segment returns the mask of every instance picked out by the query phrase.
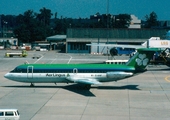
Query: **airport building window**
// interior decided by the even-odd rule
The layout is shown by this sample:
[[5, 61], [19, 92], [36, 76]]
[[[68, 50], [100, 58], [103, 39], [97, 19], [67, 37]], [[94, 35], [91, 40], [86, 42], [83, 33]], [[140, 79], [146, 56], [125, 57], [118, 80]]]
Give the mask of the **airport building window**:
[[69, 43], [70, 47], [70, 50], [88, 50], [88, 46], [85, 45], [88, 43], [84, 42], [79, 42], [81, 43]]

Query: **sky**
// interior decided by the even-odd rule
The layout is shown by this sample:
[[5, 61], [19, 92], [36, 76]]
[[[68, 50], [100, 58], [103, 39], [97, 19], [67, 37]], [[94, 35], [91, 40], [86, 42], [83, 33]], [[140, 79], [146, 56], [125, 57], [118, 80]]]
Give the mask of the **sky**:
[[[170, 20], [170, 0], [4, 0], [0, 0], [0, 14], [9, 15], [17, 15], [22, 14], [26, 11], [28, 10], [32, 10], [35, 12], [39, 13], [39, 10], [43, 8], [44, 7], [51, 10], [53, 14], [57, 12], [57, 17], [60, 18], [61, 16], [69, 18], [80, 18], [78, 17], [85, 18], [89, 18], [91, 14], [92, 15], [96, 14], [98, 12], [101, 14], [106, 14], [107, 12], [114, 15], [123, 14], [133, 14], [139, 18], [140, 19], [145, 20], [145, 16], [150, 14], [150, 13], [154, 11], [157, 15], [158, 16], [158, 20]], [[109, 5], [106, 3], [109, 1]]]

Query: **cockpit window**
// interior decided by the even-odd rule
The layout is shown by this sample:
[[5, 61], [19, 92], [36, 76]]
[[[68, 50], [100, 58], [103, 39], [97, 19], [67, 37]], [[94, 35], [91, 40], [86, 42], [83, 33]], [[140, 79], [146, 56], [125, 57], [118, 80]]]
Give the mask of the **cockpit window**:
[[16, 68], [11, 71], [9, 72], [16, 72]]
[[14, 73], [15, 72], [16, 73], [20, 73], [25, 71], [20, 68], [16, 68], [10, 72]]

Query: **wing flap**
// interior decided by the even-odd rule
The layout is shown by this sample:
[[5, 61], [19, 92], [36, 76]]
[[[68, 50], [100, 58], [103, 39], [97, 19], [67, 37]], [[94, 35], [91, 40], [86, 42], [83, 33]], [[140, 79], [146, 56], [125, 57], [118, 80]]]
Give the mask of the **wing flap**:
[[71, 77], [67, 77], [66, 79], [75, 83], [86, 84], [92, 85], [99, 84], [103, 84], [100, 82], [96, 79], [80, 78]]
[[88, 84], [92, 85], [99, 84], [103, 84], [101, 83], [95, 79], [80, 79], [73, 82], [75, 82], [75, 83]]

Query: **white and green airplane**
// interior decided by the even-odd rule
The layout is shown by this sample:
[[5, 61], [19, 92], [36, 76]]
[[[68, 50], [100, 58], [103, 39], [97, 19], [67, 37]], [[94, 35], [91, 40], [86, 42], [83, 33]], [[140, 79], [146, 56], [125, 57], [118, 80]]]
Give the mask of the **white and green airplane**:
[[84, 84], [89, 89], [91, 85], [100, 84], [103, 82], [107, 82], [116, 81], [130, 77], [131, 77], [137, 73], [142, 72], [144, 72], [146, 67], [156, 51], [160, 50], [156, 48], [140, 48], [142, 49], [138, 49], [138, 51], [125, 65], [111, 64], [25, 64], [17, 66], [15, 69], [4, 75], [5, 78], [15, 81], [20, 82], [31, 83], [31, 87], [32, 86], [36, 83], [73, 83]]

